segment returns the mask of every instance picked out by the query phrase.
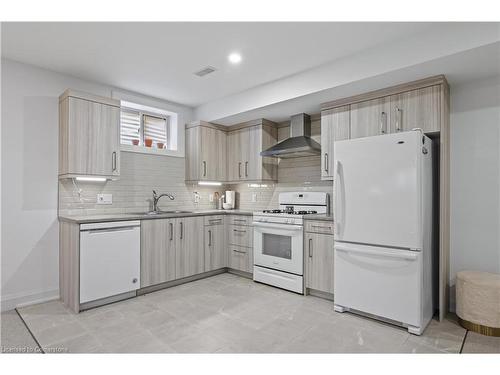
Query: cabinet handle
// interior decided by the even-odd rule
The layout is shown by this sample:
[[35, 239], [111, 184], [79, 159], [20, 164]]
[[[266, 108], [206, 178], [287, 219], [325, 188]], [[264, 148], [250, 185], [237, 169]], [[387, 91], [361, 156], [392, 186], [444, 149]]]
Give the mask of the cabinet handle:
[[396, 132], [398, 132], [402, 131], [401, 123], [402, 121], [402, 110], [398, 107], [395, 108], [396, 116]]
[[183, 222], [180, 222], [180, 239], [183, 239]]
[[246, 254], [246, 251], [242, 251], [234, 249], [233, 248], [233, 252], [241, 253], [242, 254]]
[[233, 229], [233, 232], [246, 233], [246, 230], [243, 230]]
[[169, 223], [170, 231], [170, 241], [174, 240], [173, 239], [173, 223]]
[[246, 219], [233, 219], [233, 222], [246, 222]]
[[212, 231], [210, 230], [208, 231], [209, 237], [209, 241], [208, 245], [209, 247], [212, 246]]
[[206, 161], [203, 161], [203, 177], [206, 177], [207, 168], [206, 167]]
[[239, 178], [243, 177], [241, 175], [241, 162], [239, 162], [238, 165], [238, 172]]
[[222, 222], [222, 219], [210, 219], [209, 222], [211, 224], [218, 224]]
[[112, 170], [113, 172], [116, 171], [116, 152], [115, 150], [112, 154]]
[[329, 171], [328, 164], [328, 153], [325, 153], [324, 156], [324, 163], [325, 167], [324, 168], [325, 172], [329, 173], [327, 172]]
[[312, 258], [312, 238], [310, 238], [309, 241], [309, 257]]
[[380, 121], [380, 134], [385, 134], [386, 132], [387, 117], [386, 112], [383, 111], [381, 114]]
[[245, 176], [248, 177], [248, 161], [246, 161], [245, 164]]

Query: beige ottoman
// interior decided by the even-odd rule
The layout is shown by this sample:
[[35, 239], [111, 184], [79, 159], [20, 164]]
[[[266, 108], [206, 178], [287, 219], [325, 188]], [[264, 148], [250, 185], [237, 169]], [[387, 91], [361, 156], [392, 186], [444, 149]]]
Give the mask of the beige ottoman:
[[459, 318], [459, 323], [466, 329], [486, 335], [491, 336], [500, 336], [500, 275], [491, 273], [471, 271], [462, 271], [457, 273], [456, 292], [456, 312]]

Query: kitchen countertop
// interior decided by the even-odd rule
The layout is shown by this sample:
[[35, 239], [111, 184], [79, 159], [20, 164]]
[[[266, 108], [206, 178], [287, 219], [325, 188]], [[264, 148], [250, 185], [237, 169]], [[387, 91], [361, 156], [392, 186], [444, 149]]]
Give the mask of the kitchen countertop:
[[309, 214], [304, 216], [304, 220], [316, 220], [329, 221], [333, 221], [333, 217], [332, 215], [322, 214]]
[[168, 213], [152, 215], [148, 215], [135, 213], [121, 213], [111, 214], [89, 215], [63, 216], [59, 216], [59, 221], [62, 221], [80, 224], [84, 223], [107, 222], [114, 221], [137, 220], [144, 220], [157, 219], [170, 218], [187, 217], [229, 214], [238, 215], [244, 215], [249, 216], [253, 215], [253, 211], [236, 209], [232, 210], [218, 210], [215, 209], [211, 210], [195, 210], [187, 213]]

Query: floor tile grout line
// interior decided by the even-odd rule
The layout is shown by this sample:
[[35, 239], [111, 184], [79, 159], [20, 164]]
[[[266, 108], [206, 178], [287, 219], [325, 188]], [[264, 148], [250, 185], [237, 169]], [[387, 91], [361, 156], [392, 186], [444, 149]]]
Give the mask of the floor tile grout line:
[[45, 352], [42, 347], [29, 327], [19, 312], [17, 308], [15, 308], [15, 310], [17, 314], [26, 328], [33, 339], [43, 355]]
[[466, 332], [463, 339], [462, 344], [460, 349], [459, 354], [462, 354], [464, 346], [465, 346], [465, 344], [469, 330], [466, 330]]

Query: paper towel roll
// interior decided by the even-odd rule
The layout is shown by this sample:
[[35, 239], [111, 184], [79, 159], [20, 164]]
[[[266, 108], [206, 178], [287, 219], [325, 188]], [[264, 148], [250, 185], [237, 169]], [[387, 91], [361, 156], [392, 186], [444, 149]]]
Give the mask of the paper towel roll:
[[225, 199], [226, 203], [230, 204], [232, 209], [233, 208], [235, 207], [235, 191], [226, 191], [225, 194]]

